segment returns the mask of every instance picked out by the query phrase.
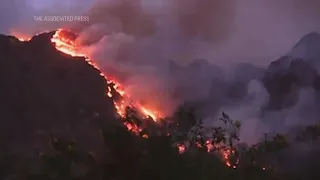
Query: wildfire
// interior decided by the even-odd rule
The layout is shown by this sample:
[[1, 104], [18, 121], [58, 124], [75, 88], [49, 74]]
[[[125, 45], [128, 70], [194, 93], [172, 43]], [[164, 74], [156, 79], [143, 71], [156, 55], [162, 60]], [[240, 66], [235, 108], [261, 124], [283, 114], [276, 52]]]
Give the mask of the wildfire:
[[[140, 112], [144, 117], [149, 119], [151, 117], [155, 122], [159, 119], [159, 115], [156, 112], [149, 109], [140, 104], [136, 101], [133, 100], [125, 90], [119, 81], [112, 77], [105, 74], [94, 61], [84, 54], [79, 50], [75, 41], [76, 37], [77, 38], [76, 34], [70, 31], [62, 29], [58, 29], [55, 33], [51, 39], [51, 41], [55, 46], [57, 50], [73, 57], [84, 57], [87, 63], [96, 69], [100, 72], [100, 76], [104, 77], [108, 85], [106, 93], [107, 97], [114, 97], [116, 92], [120, 97], [113, 102], [118, 115], [121, 117], [124, 117], [126, 112], [126, 107], [132, 107]], [[124, 123], [127, 129], [137, 134], [143, 130], [136, 125], [128, 123]], [[19, 37], [18, 39], [23, 42], [31, 40], [25, 36], [17, 33], [12, 33], [14, 36]], [[147, 138], [147, 135], [142, 135], [142, 137]]]
[[74, 57], [78, 56], [82, 57], [81, 56], [85, 57], [85, 55], [77, 51], [77, 48], [74, 42], [75, 38], [76, 38], [73, 33], [66, 30], [58, 30], [53, 36], [51, 40], [51, 42], [55, 43], [55, 45], [56, 49], [66, 54], [70, 55]]
[[[106, 80], [109, 86], [108, 87], [106, 94], [109, 97], [113, 97], [115, 92], [120, 96], [119, 100], [114, 100], [114, 105], [116, 109], [119, 116], [124, 117], [126, 109], [129, 106], [133, 107], [146, 117], [151, 117], [155, 121], [159, 120], [159, 116], [154, 112], [141, 105], [135, 101], [133, 101], [123, 87], [120, 82], [111, 77], [106, 75], [99, 67], [97, 64], [84, 54], [79, 51], [75, 43], [76, 35], [70, 31], [66, 30], [58, 29], [50, 41], [55, 44], [56, 49], [66, 54], [70, 55], [74, 57], [85, 57], [88, 64], [89, 64], [99, 71], [101, 76]], [[137, 134], [142, 131], [137, 125], [128, 123], [124, 123], [127, 129]], [[147, 137], [145, 134], [143, 137]]]
[[[227, 147], [221, 144], [213, 144], [212, 142], [208, 141], [206, 141], [204, 145], [201, 145], [201, 144], [197, 142], [195, 143], [195, 147], [200, 148], [206, 148], [208, 153], [212, 151], [217, 152], [221, 155], [223, 162], [224, 160], [225, 165], [231, 168], [236, 169], [239, 164], [240, 160], [239, 159], [236, 155], [236, 151], [229, 147]], [[179, 153], [181, 154], [185, 153], [188, 147], [187, 147], [185, 143], [180, 143], [176, 144], [176, 148], [177, 148]]]
[[[75, 39], [78, 37], [74, 33], [67, 30], [60, 29], [56, 31], [51, 40], [57, 50], [73, 57], [85, 57], [85, 61], [100, 72], [100, 76], [104, 77], [108, 85], [106, 92], [107, 97], [113, 97], [117, 94], [121, 98], [114, 98], [117, 99], [113, 101], [117, 113], [120, 117], [124, 117], [126, 112], [126, 107], [133, 107], [139, 111], [145, 118], [152, 118], [156, 123], [160, 117], [158, 113], [147, 108], [142, 105], [136, 101], [132, 100], [130, 96], [125, 90], [121, 83], [114, 78], [105, 74], [99, 67], [96, 63], [80, 51], [75, 43]], [[225, 150], [220, 150], [220, 145], [211, 144], [208, 140], [205, 145], [208, 152], [218, 149], [221, 153], [225, 162], [228, 167], [236, 168], [239, 162], [238, 158], [235, 163], [232, 164], [230, 160], [235, 153], [235, 151], [229, 149]], [[132, 123], [124, 122], [124, 124], [128, 130], [138, 135], [143, 131], [138, 125]], [[186, 152], [187, 148], [185, 144], [177, 144], [177, 147], [180, 154]], [[31, 38], [17, 38], [21, 41], [29, 41]], [[148, 134], [143, 134], [142, 137], [144, 138], [148, 138]], [[201, 148], [201, 144], [198, 144], [197, 147]]]

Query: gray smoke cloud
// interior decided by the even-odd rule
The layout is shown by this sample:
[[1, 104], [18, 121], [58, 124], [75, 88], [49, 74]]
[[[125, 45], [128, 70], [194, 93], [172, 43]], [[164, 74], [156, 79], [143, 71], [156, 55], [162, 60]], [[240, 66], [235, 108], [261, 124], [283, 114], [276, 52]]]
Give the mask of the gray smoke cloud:
[[318, 19], [320, 15], [318, 10], [320, 6], [317, 0], [285, 0], [280, 2], [275, 0], [263, 2], [253, 2], [249, 0], [229, 0], [225, 1], [219, 0], [184, 0], [167, 0], [151, 1], [143, 0], [137, 1], [123, 0], [119, 1], [111, 0], [80, 1], [70, 0], [11, 0], [2, 0], [0, 5], [1, 19], [0, 32], [9, 33], [13, 30], [28, 34], [37, 33], [44, 30], [49, 30], [61, 27], [74, 27], [76, 22], [35, 22], [33, 17], [37, 15], [75, 15], [86, 14], [90, 15], [90, 23], [77, 23], [77, 27], [85, 27], [95, 24], [103, 24], [107, 27], [104, 32], [121, 32], [138, 37], [155, 34], [161, 32], [158, 36], [158, 45], [166, 43], [161, 49], [163, 56], [184, 62], [189, 62], [196, 58], [205, 58], [211, 62], [226, 65], [236, 62], [250, 62], [262, 65], [266, 65], [271, 61], [290, 49], [292, 45], [303, 35], [314, 30], [319, 30]]
[[[274, 128], [271, 122], [267, 123], [265, 119], [282, 119], [287, 123], [294, 113], [293, 111], [281, 112], [261, 115], [260, 107], [265, 105], [268, 94], [258, 80], [264, 69], [253, 65], [264, 66], [287, 52], [306, 33], [320, 30], [318, 22], [320, 15], [320, 3], [316, 0], [285, 0], [281, 1], [273, 0], [266, 1], [236, 0], [138, 0], [103, 0], [89, 1], [43, 1], [5, 0], [0, 2], [0, 11], [2, 20], [0, 26], [0, 31], [7, 33], [14, 31], [28, 34], [61, 27], [72, 28], [80, 34], [77, 41], [85, 52], [105, 71], [122, 80], [129, 92], [136, 99], [140, 99], [142, 104], [158, 107], [168, 114], [183, 101], [192, 101], [198, 103], [205, 116], [214, 115], [222, 109], [243, 121], [244, 128], [242, 136], [253, 142], [258, 137], [256, 133], [268, 131]], [[89, 22], [35, 22], [33, 17], [37, 15], [85, 15], [90, 17]], [[303, 107], [312, 102], [310, 98], [306, 98], [308, 103], [304, 103]], [[232, 65], [238, 63], [249, 63], [250, 65]], [[294, 109], [303, 109], [301, 104]], [[297, 124], [301, 119], [296, 117]]]

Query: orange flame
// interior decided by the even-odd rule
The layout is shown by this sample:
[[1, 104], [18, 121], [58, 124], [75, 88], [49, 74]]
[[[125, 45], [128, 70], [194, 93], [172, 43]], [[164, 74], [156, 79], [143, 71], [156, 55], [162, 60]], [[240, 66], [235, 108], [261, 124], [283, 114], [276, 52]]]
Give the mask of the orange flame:
[[[154, 112], [150, 110], [136, 102], [132, 100], [123, 87], [120, 82], [116, 81], [115, 79], [108, 76], [104, 73], [102, 71], [97, 64], [78, 50], [74, 40], [76, 39], [76, 35], [68, 30], [58, 29], [50, 41], [55, 44], [56, 49], [66, 54], [70, 55], [74, 57], [85, 57], [88, 64], [89, 64], [99, 71], [101, 76], [106, 80], [109, 86], [108, 87], [106, 94], [109, 97], [113, 97], [115, 93], [111, 90], [114, 90], [121, 97], [120, 100], [114, 100], [114, 105], [117, 112], [120, 117], [125, 117], [125, 110], [127, 106], [132, 106], [134, 103], [134, 108], [139, 110], [138, 111], [146, 117], [151, 117], [155, 121], [159, 120], [159, 116]], [[137, 134], [139, 134], [142, 130], [136, 125], [128, 123], [124, 123], [127, 129]], [[147, 135], [143, 135], [143, 137], [147, 138]]]
[[[100, 76], [104, 77], [108, 84], [109, 85], [107, 89], [106, 95], [109, 97], [113, 97], [114, 95], [112, 91], [113, 90], [122, 97], [118, 100], [113, 102], [118, 115], [121, 117], [125, 117], [125, 108], [128, 106], [133, 106], [141, 113], [146, 117], [150, 117], [156, 122], [159, 118], [158, 112], [148, 109], [135, 101], [134, 100], [132, 104], [132, 100], [121, 84], [113, 78], [107, 77], [105, 73], [103, 73], [97, 64], [82, 53], [77, 49], [77, 45], [74, 43], [75, 37], [74, 33], [67, 30], [60, 29], [52, 36], [51, 42], [55, 44], [55, 48], [59, 51], [64, 53], [73, 57], [85, 57], [86, 62], [100, 72]], [[212, 144], [208, 140], [205, 144], [209, 152], [215, 149], [220, 149], [222, 155], [225, 162], [226, 166], [234, 168], [239, 164], [239, 159], [236, 160], [235, 165], [232, 165], [230, 160], [231, 156], [235, 153], [233, 150], [227, 149], [221, 149], [221, 145]], [[124, 124], [128, 130], [138, 135], [142, 132], [142, 129], [135, 124], [126, 122]], [[177, 144], [177, 147], [180, 154], [185, 153], [187, 148], [185, 144]], [[19, 40], [22, 41], [28, 41], [32, 38], [26, 38], [20, 37]], [[148, 134], [143, 134], [142, 137], [144, 138], [148, 138]], [[197, 147], [202, 147], [199, 143]], [[262, 169], [265, 170], [265, 168]]]
[[56, 49], [66, 54], [70, 55], [74, 57], [77, 56], [81, 57], [85, 57], [85, 55], [77, 51], [76, 46], [73, 40], [67, 37], [69, 36], [73, 34], [73, 33], [66, 30], [62, 30], [60, 29], [54, 34], [51, 40], [55, 45]]

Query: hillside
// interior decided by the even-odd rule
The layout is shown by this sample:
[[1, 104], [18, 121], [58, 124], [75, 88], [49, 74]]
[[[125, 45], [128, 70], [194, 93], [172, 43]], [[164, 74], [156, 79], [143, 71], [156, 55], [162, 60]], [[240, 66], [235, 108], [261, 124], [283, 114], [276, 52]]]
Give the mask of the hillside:
[[[72, 57], [57, 50], [50, 41], [55, 31], [38, 35], [24, 42], [13, 37], [0, 35], [0, 143], [3, 148], [0, 152], [0, 178], [20, 180], [59, 180], [63, 179], [67, 180], [152, 179], [165, 180], [170, 179], [201, 180], [222, 179], [252, 180], [261, 179], [269, 180], [313, 179], [318, 179], [319, 150], [317, 140], [320, 135], [320, 126], [316, 125], [294, 131], [289, 139], [284, 135], [266, 136], [263, 141], [250, 146], [240, 141], [238, 134], [242, 126], [240, 121], [236, 121], [223, 112], [218, 119], [224, 123], [222, 127], [204, 127], [203, 121], [196, 116], [196, 108], [183, 104], [172, 116], [165, 119], [159, 119], [159, 122], [147, 121], [130, 108], [122, 118], [117, 117], [113, 99], [107, 95], [108, 84], [100, 72], [81, 57]], [[320, 80], [317, 69], [308, 60], [287, 55], [273, 62], [264, 73], [263, 80], [270, 96], [269, 109], [280, 109], [292, 106], [297, 101], [300, 88], [313, 88], [320, 91]], [[226, 96], [235, 102], [246, 96], [246, 85], [252, 79], [260, 78], [262, 69], [244, 63], [235, 70], [234, 86], [226, 87]], [[206, 69], [219, 72], [219, 68], [209, 67], [206, 61], [199, 60], [187, 67], [196, 72]], [[130, 125], [141, 125], [138, 132], [126, 130], [119, 119]], [[184, 70], [180, 67], [172, 63], [171, 70], [178, 73]], [[200, 73], [199, 79], [207, 77]], [[248, 74], [241, 74], [244, 68]]]
[[91, 149], [97, 149], [101, 144], [101, 140], [98, 126], [116, 123], [115, 118], [115, 111], [111, 98], [106, 96], [107, 85], [104, 79], [100, 76], [98, 71], [90, 66], [83, 58], [75, 58], [64, 54], [56, 50], [50, 40], [54, 32], [49, 32], [33, 37], [33, 39], [27, 42], [22, 42], [13, 37], [0, 35], [0, 97], [1, 101], [0, 106], [0, 143], [5, 150], [12, 153], [27, 154], [34, 152], [35, 150], [40, 151], [47, 140], [49, 132], [58, 135], [66, 136], [72, 139], [81, 139], [82, 145]]

